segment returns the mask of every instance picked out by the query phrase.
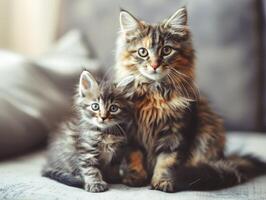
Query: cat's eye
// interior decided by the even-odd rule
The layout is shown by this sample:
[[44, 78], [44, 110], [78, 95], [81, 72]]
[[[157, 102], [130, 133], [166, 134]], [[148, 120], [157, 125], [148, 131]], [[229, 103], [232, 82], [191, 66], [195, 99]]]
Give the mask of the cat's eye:
[[143, 48], [139, 48], [138, 51], [138, 55], [141, 57], [147, 57], [148, 56], [148, 52], [147, 49], [146, 49], [142, 47]]
[[119, 109], [120, 108], [116, 105], [111, 105], [109, 109], [110, 112], [114, 113], [118, 111]]
[[94, 112], [95, 111], [99, 110], [99, 104], [97, 103], [93, 103], [91, 104], [91, 108]]
[[169, 55], [172, 51], [172, 47], [168, 46], [164, 46], [162, 50], [162, 51], [163, 56], [165, 56]]

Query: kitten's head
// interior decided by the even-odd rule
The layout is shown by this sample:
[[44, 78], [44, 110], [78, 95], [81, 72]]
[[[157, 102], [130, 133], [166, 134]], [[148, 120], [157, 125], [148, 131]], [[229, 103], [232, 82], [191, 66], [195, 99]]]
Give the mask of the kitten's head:
[[141, 77], [143, 79], [153, 82], [153, 81], [160, 82], [164, 80], [170, 81], [173, 80], [182, 82], [182, 79], [187, 78], [193, 79], [194, 77], [193, 63], [194, 57], [194, 53], [192, 45], [190, 32], [187, 23], [187, 13], [186, 8], [181, 8], [175, 12], [172, 16], [160, 23], [152, 25], [138, 19], [128, 12], [124, 10], [121, 10], [120, 15], [120, 27], [121, 29], [118, 41], [117, 61], [118, 63], [118, 77], [127, 75], [132, 74], [137, 78]]
[[124, 92], [118, 87], [111, 83], [104, 82], [99, 85], [92, 75], [87, 71], [83, 71], [80, 77], [78, 92], [76, 103], [80, 111], [83, 118], [90, 124], [101, 129], [113, 127], [125, 121], [129, 118], [130, 112], [130, 105], [124, 96]]

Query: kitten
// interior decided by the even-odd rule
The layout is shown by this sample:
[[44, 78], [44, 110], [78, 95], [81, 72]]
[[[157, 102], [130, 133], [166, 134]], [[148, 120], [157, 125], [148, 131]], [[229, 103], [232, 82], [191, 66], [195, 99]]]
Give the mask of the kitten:
[[109, 189], [105, 181], [112, 182], [119, 181], [119, 168], [123, 150], [130, 132], [129, 128], [133, 123], [131, 115], [131, 105], [124, 97], [124, 93], [119, 87], [106, 83], [98, 84], [89, 72], [83, 71], [80, 78], [79, 91], [75, 98], [75, 104], [76, 112], [72, 119], [61, 124], [59, 131], [52, 140], [49, 149], [47, 165], [43, 168], [42, 175], [72, 186], [79, 187], [84, 187], [85, 190], [91, 192], [101, 192]]
[[[187, 13], [186, 8], [181, 8], [169, 18], [162, 22], [154, 25], [141, 21], [125, 10], [120, 11], [120, 21], [121, 31], [118, 39], [116, 69], [116, 79], [119, 80], [125, 77], [133, 77], [133, 81], [129, 82], [127, 89], [130, 98], [134, 103], [138, 127], [138, 132], [134, 134], [136, 143], [142, 147], [144, 154], [139, 150], [133, 151], [134, 159], [129, 159], [128, 169], [129, 173], [125, 175], [123, 182], [129, 185], [138, 185], [141, 180], [145, 181], [144, 172], [145, 166], [151, 180], [151, 185], [153, 189], [169, 192], [184, 190], [212, 190], [227, 187], [241, 183], [251, 178], [266, 172], [266, 164], [251, 156], [233, 156], [225, 157], [224, 153], [225, 139], [225, 133], [222, 120], [209, 106], [206, 100], [200, 96], [194, 83], [195, 79], [194, 52], [189, 28], [187, 24]], [[146, 165], [141, 161], [146, 160]], [[136, 159], [140, 162], [132, 162]]]

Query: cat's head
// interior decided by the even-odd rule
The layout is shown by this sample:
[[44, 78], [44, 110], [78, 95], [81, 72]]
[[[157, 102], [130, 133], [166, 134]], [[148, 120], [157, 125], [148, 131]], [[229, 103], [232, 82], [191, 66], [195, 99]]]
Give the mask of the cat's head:
[[137, 78], [141, 77], [149, 81], [154, 81], [159, 82], [163, 80], [180, 80], [186, 78], [194, 78], [193, 62], [194, 60], [194, 53], [192, 45], [190, 32], [187, 23], [187, 9], [184, 7], [175, 12], [172, 16], [162, 22], [153, 25], [140, 20], [125, 10], [121, 10], [120, 15], [120, 32], [118, 42], [117, 60], [119, 68], [117, 74], [118, 76], [133, 75]]
[[129, 118], [130, 112], [130, 103], [126, 99], [122, 90], [118, 87], [111, 83], [107, 82], [102, 82], [100, 85], [88, 71], [83, 71], [80, 77], [76, 102], [83, 119], [93, 126], [103, 129], [113, 127], [125, 121]]

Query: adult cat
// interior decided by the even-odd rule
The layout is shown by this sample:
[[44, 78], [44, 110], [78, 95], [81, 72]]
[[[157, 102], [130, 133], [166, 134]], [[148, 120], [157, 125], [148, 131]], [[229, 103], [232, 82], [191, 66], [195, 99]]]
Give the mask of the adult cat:
[[241, 183], [253, 177], [266, 172], [266, 164], [251, 156], [243, 156], [233, 155], [224, 157], [225, 135], [222, 119], [212, 111], [205, 99], [199, 95], [194, 83], [195, 79], [195, 59], [190, 30], [187, 24], [187, 13], [186, 8], [181, 8], [165, 21], [154, 25], [139, 20], [127, 11], [122, 10], [120, 14], [120, 21], [121, 29], [118, 40], [116, 68], [116, 79], [120, 80], [126, 77], [133, 77], [133, 81], [129, 81], [127, 89], [129, 94], [129, 98], [134, 101], [138, 130], [135, 136], [135, 143], [143, 149], [144, 155], [139, 151], [132, 152], [133, 158], [129, 159], [128, 171], [125, 175], [124, 182], [129, 185], [140, 185], [140, 181], [145, 181], [143, 162], [145, 159], [149, 176], [150, 175], [152, 188], [168, 192], [184, 190], [212, 190], [227, 187]]

